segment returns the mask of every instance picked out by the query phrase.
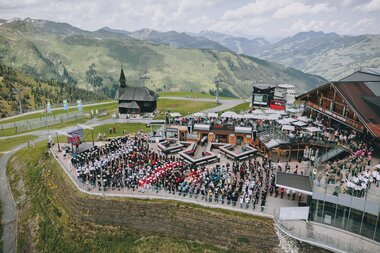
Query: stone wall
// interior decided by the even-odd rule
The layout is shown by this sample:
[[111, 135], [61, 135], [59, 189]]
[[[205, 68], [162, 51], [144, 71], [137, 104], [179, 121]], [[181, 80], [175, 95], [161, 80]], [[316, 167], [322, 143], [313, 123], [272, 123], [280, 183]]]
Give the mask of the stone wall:
[[219, 246], [233, 250], [252, 252], [271, 252], [278, 247], [278, 239], [275, 233], [272, 219], [253, 216], [236, 212], [218, 209], [210, 209], [190, 204], [173, 201], [153, 200], [145, 200], [129, 198], [103, 198], [89, 195], [79, 192], [70, 180], [62, 173], [59, 172], [51, 177], [52, 190], [55, 192], [54, 196], [60, 201], [69, 214], [75, 219], [102, 224], [122, 224], [125, 229], [132, 228], [148, 234], [157, 235], [161, 235], [213, 244]]

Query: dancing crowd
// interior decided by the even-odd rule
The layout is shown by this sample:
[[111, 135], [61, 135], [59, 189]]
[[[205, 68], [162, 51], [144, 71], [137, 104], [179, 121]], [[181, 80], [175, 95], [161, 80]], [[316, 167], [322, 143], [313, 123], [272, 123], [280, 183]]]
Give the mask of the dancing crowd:
[[[336, 189], [334, 194], [345, 193], [358, 197], [364, 197], [366, 193], [370, 188], [373, 183], [378, 188], [380, 183], [380, 174], [379, 168], [370, 168], [371, 163], [373, 148], [364, 142], [351, 141], [350, 147], [353, 151], [351, 154], [344, 158], [327, 164], [324, 170], [326, 183], [329, 184], [336, 184]], [[321, 174], [318, 180], [320, 181], [322, 175]]]
[[[168, 156], [162, 153], [155, 152], [149, 144], [147, 135], [142, 133], [134, 136], [127, 136], [115, 139], [103, 146], [93, 148], [72, 157], [71, 162], [76, 170], [78, 179], [83, 183], [94, 188], [98, 187], [99, 191], [118, 190], [125, 188], [132, 191], [148, 192], [157, 192], [164, 191], [168, 193], [198, 198], [208, 202], [236, 205], [240, 204], [240, 207], [245, 208], [260, 206], [262, 211], [265, 208], [268, 194], [283, 197], [285, 191], [275, 186], [276, 171], [287, 168], [280, 168], [265, 156], [261, 161], [255, 158], [240, 163], [236, 162], [203, 166], [190, 165], [179, 160], [174, 156]], [[295, 193], [288, 192], [288, 198]]]

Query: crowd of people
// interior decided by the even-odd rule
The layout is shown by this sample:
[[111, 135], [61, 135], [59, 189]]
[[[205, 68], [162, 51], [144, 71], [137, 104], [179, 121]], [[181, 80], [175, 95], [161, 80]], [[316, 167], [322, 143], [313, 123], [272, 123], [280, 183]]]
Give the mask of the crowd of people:
[[148, 142], [148, 136], [142, 133], [141, 134], [114, 139], [103, 146], [93, 148], [72, 157], [71, 162], [76, 170], [77, 176], [81, 182], [101, 191], [127, 189], [132, 191], [147, 192], [157, 192], [164, 191], [168, 193], [200, 199], [209, 202], [223, 203], [234, 205], [239, 205], [243, 208], [255, 208], [260, 205], [262, 211], [266, 207], [267, 194], [284, 197], [286, 191], [288, 198], [295, 197], [295, 193], [280, 189], [275, 185], [276, 171], [290, 169], [288, 164], [282, 169], [280, 165], [274, 164], [266, 155], [261, 161], [255, 158], [242, 162], [221, 163], [205, 166], [197, 166], [188, 164], [179, 160], [174, 156], [168, 156], [162, 153], [155, 152]]
[[325, 179], [327, 184], [333, 184], [337, 186], [334, 194], [345, 193], [358, 197], [364, 197], [366, 193], [370, 188], [372, 184], [379, 188], [380, 180], [379, 168], [370, 169], [371, 164], [373, 148], [364, 142], [351, 141], [350, 146], [352, 152], [346, 157], [327, 164], [324, 170], [324, 174], [320, 173], [318, 180], [319, 182], [324, 175]]

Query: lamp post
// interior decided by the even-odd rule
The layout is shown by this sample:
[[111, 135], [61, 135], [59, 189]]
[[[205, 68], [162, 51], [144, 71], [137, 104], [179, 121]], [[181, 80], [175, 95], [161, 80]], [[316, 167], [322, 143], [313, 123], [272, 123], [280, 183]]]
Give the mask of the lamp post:
[[57, 141], [58, 151], [59, 152], [61, 152], [59, 141], [58, 132], [56, 132]]

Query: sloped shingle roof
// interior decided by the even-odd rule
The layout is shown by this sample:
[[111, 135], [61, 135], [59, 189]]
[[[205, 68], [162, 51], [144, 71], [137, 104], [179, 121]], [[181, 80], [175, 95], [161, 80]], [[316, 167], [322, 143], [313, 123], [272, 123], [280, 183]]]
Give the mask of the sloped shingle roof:
[[120, 88], [119, 91], [119, 95], [118, 99], [121, 100], [141, 101], [156, 101], [158, 97], [158, 95], [154, 92], [145, 87], [128, 87], [124, 88]]

